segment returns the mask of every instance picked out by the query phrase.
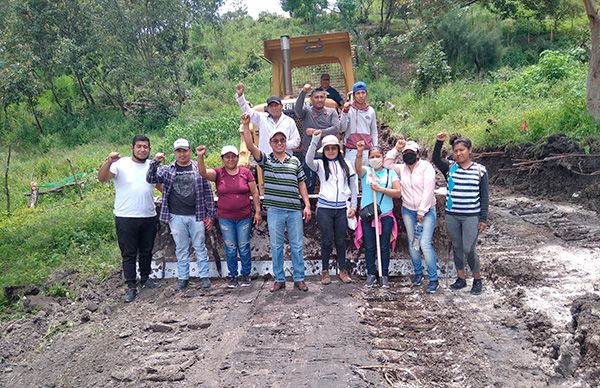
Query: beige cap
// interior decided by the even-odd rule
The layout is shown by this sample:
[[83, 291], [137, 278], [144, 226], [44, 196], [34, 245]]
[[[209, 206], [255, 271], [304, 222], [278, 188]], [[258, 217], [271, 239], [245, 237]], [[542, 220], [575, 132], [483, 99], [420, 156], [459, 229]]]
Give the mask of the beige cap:
[[227, 145], [223, 147], [221, 151], [221, 156], [223, 156], [227, 154], [228, 153], [232, 153], [236, 155], [236, 156], [240, 156], [239, 155], [238, 149], [235, 146], [231, 145]]
[[185, 139], [181, 138], [176, 140], [175, 141], [173, 145], [174, 150], [181, 149], [189, 150], [190, 148], [189, 142]]
[[404, 152], [408, 150], [414, 151], [416, 153], [418, 152], [420, 148], [417, 142], [411, 140], [406, 143], [402, 150], [402, 152]]
[[328, 135], [323, 138], [322, 143], [322, 147], [317, 151], [321, 154], [324, 150], [325, 146], [332, 145], [337, 145], [341, 151], [341, 145], [337, 136], [333, 135]]

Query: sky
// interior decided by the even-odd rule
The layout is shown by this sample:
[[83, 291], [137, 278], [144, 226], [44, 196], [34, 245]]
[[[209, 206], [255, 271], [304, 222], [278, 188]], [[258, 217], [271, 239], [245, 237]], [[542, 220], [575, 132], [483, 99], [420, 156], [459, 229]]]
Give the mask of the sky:
[[264, 11], [271, 13], [276, 13], [282, 15], [288, 16], [287, 12], [285, 12], [281, 9], [281, 5], [279, 0], [226, 0], [225, 5], [220, 9], [220, 13], [224, 13], [228, 11], [232, 10], [236, 3], [241, 3], [246, 5], [247, 7], [248, 14], [254, 18], [257, 18], [260, 13]]

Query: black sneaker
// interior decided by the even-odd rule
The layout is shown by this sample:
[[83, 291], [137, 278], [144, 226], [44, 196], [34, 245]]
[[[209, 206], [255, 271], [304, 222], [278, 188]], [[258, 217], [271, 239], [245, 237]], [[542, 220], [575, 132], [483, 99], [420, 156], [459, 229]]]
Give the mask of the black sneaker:
[[380, 284], [381, 288], [390, 288], [389, 283], [389, 281], [388, 276], [382, 276], [380, 279]]
[[249, 287], [251, 284], [251, 279], [249, 275], [244, 275], [246, 276], [242, 276], [241, 285], [241, 287]]
[[465, 279], [458, 277], [454, 283], [450, 285], [450, 288], [454, 290], [458, 290], [467, 287], [467, 284]]
[[439, 287], [439, 283], [436, 279], [435, 281], [430, 281], [427, 286], [426, 289], [426, 293], [433, 294], [436, 292]]
[[229, 277], [228, 283], [227, 286], [229, 288], [237, 288], [238, 286], [238, 284], [237, 277]]
[[374, 287], [377, 283], [377, 279], [376, 275], [368, 275], [367, 278], [365, 285], [365, 287], [370, 288]]
[[422, 274], [416, 274], [412, 276], [411, 282], [413, 287], [416, 287], [421, 285], [424, 277], [423, 276]]
[[476, 295], [480, 295], [482, 292], [482, 280], [480, 279], [474, 279], [473, 282], [472, 287], [470, 291], [471, 294]]
[[141, 288], [152, 289], [156, 289], [161, 287], [161, 285], [153, 279], [145, 279], [147, 280], [143, 281], [140, 282]]
[[189, 284], [189, 280], [187, 279], [179, 279], [176, 286], [175, 291], [182, 291], [187, 288]]
[[124, 301], [125, 303], [129, 303], [134, 301], [137, 295], [137, 290], [134, 288], [128, 288], [125, 295]]

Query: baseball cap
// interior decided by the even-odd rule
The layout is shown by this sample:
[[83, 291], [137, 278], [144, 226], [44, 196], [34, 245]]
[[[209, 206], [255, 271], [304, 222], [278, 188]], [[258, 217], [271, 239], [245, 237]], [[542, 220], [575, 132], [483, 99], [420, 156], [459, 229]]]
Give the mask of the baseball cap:
[[325, 147], [329, 145], [337, 145], [341, 150], [341, 146], [337, 136], [333, 135], [326, 135], [322, 140], [322, 146], [318, 151], [319, 153], [323, 153]]
[[420, 148], [417, 142], [411, 140], [406, 143], [402, 150], [402, 152], [404, 152], [408, 150], [414, 151], [416, 153], [418, 152]]
[[287, 137], [286, 133], [280, 130], [273, 130], [271, 133], [270, 131], [269, 140], [273, 138], [276, 134], [281, 133], [286, 139], [287, 141]]
[[180, 138], [176, 140], [175, 141], [173, 145], [174, 150], [181, 149], [189, 150], [190, 148], [189, 142], [186, 139]]
[[270, 96], [267, 100], [267, 106], [272, 103], [274, 103], [274, 102], [279, 104], [282, 105], [282, 102], [280, 97], [278, 96]]
[[231, 145], [227, 145], [223, 147], [221, 151], [221, 156], [223, 156], [227, 154], [228, 153], [232, 153], [236, 155], [236, 156], [240, 156], [239, 155], [238, 149], [235, 146]]
[[359, 81], [354, 84], [352, 89], [352, 93], [355, 93], [360, 90], [365, 90], [363, 91], [367, 92], [367, 88], [366, 83], [362, 81]]

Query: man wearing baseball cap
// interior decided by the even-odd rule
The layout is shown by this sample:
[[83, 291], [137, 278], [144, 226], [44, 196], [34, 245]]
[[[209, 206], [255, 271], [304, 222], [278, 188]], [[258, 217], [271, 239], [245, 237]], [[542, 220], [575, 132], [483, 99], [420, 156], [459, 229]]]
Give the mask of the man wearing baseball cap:
[[[322, 136], [331, 135], [336, 135], [339, 130], [339, 117], [335, 109], [329, 108], [325, 106], [325, 101], [327, 97], [327, 93], [324, 89], [320, 88], [313, 89], [310, 84], [305, 84], [303, 88], [300, 92], [296, 101], [294, 109], [297, 117], [301, 119], [303, 131], [302, 136], [302, 155], [305, 157], [312, 139], [313, 130], [321, 130]], [[307, 177], [307, 189], [309, 194], [313, 194], [315, 187], [317, 178], [317, 174], [308, 167], [305, 161], [303, 163], [304, 172]], [[304, 106], [305, 96], [310, 93], [310, 97], [311, 107]], [[316, 146], [321, 147], [320, 143]]]
[[[435, 293], [439, 286], [437, 271], [437, 256], [432, 243], [433, 234], [436, 226], [436, 201], [434, 192], [435, 186], [435, 170], [430, 162], [419, 158], [419, 145], [414, 141], [406, 141], [400, 138], [396, 143], [395, 147], [388, 151], [384, 160], [384, 167], [394, 169], [400, 178], [402, 205], [402, 216], [407, 233], [409, 254], [412, 261], [414, 272], [412, 283], [414, 287], [420, 286], [424, 278], [423, 271], [422, 259], [424, 256], [426, 262], [429, 282], [425, 290], [428, 293]], [[402, 159], [403, 163], [395, 164], [398, 157]], [[420, 231], [421, 237], [417, 236]]]
[[208, 254], [205, 244], [205, 230], [212, 228], [215, 211], [214, 196], [209, 181], [200, 175], [197, 164], [191, 162], [191, 152], [189, 142], [185, 139], [176, 139], [173, 145], [175, 161], [169, 165], [159, 169], [159, 165], [165, 158], [164, 153], [157, 153], [151, 163], [145, 179], [150, 183], [163, 183], [163, 197], [160, 214], [160, 221], [169, 224], [174, 242], [178, 264], [178, 282], [175, 290], [181, 291], [188, 287], [189, 280], [189, 241], [191, 237], [197, 260], [199, 276], [201, 280], [200, 284], [202, 288], [209, 288], [211, 284], [209, 278]]
[[292, 258], [294, 287], [302, 291], [307, 291], [308, 288], [304, 281], [305, 275], [303, 251], [304, 234], [303, 227], [303, 221], [308, 222], [311, 217], [310, 203], [305, 182], [306, 178], [300, 160], [296, 157], [285, 153], [287, 139], [285, 133], [277, 128], [270, 133], [269, 140], [272, 151], [268, 154], [263, 152], [253, 144], [252, 137], [249, 127], [250, 115], [244, 114], [242, 118], [243, 136], [246, 146], [264, 172], [264, 199], [263, 204], [267, 211], [267, 217], [275, 281], [271, 289], [271, 293], [285, 288], [284, 255], [284, 244], [285, 230], [287, 229]]
[[272, 151], [269, 143], [269, 134], [275, 130], [280, 131], [287, 137], [286, 150], [290, 152], [299, 147], [301, 139], [295, 122], [292, 118], [284, 114], [282, 102], [280, 96], [270, 96], [267, 100], [267, 112], [258, 112], [254, 109], [250, 107], [244, 96], [245, 87], [243, 83], [239, 83], [236, 88], [237, 97], [236, 97], [242, 113], [250, 114], [251, 122], [259, 127], [259, 149], [263, 152], [268, 154]]
[[340, 132], [344, 134], [344, 142], [346, 149], [346, 157], [353, 166], [356, 158], [357, 150], [357, 144], [360, 140], [365, 142], [365, 146], [362, 159], [364, 165], [368, 164], [368, 152], [372, 146], [378, 146], [378, 134], [375, 110], [366, 101], [368, 93], [367, 86], [364, 82], [358, 81], [353, 85], [352, 92], [352, 101], [346, 102], [343, 108], [340, 119]]

